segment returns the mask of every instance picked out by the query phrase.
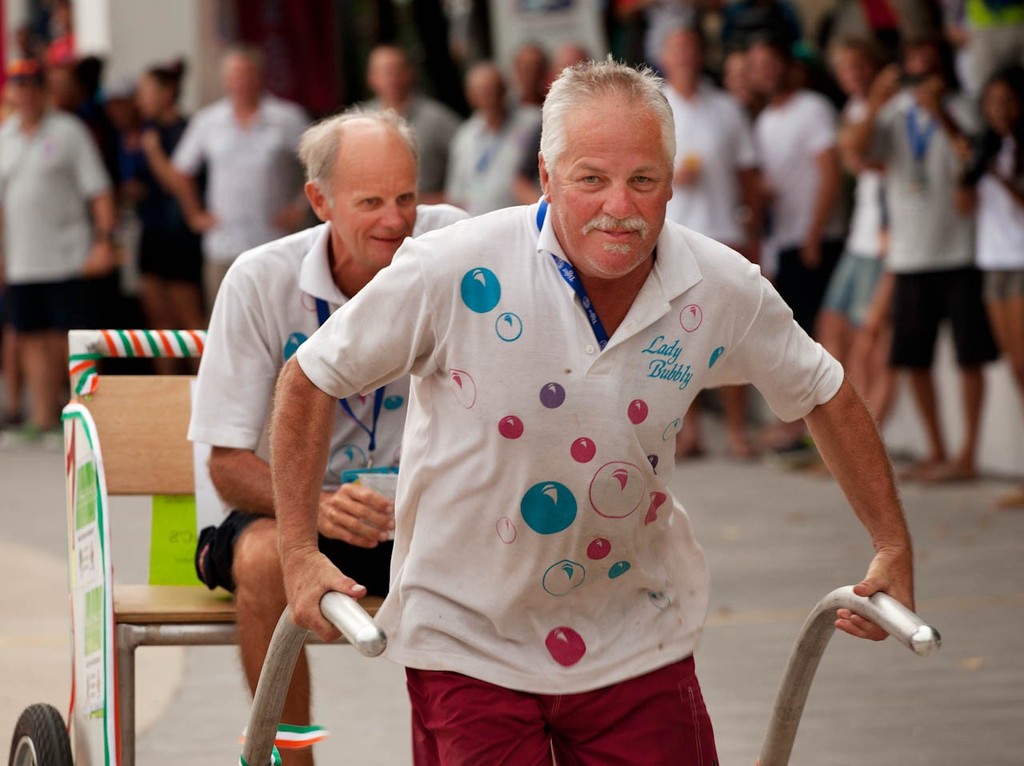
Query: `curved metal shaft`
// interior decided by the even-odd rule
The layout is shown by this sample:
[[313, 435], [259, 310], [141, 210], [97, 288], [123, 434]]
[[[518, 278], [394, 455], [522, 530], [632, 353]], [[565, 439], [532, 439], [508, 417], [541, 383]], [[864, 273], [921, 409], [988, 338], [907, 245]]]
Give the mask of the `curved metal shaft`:
[[835, 628], [835, 611], [840, 608], [846, 608], [880, 626], [894, 638], [920, 656], [925, 656], [937, 650], [942, 642], [939, 633], [927, 624], [916, 614], [886, 594], [880, 593], [868, 598], [856, 595], [851, 585], [832, 591], [819, 602], [804, 624], [790, 657], [775, 703], [770, 724], [758, 761], [758, 766], [784, 766], [788, 764], [800, 720], [816, 669]]
[[[242, 754], [243, 761], [250, 766], [267, 766], [271, 761], [271, 756], [286, 696], [297, 660], [306, 639], [307, 631], [295, 625], [290, 618], [290, 609], [286, 607], [279, 620], [266, 655], [250, 713]], [[321, 600], [320, 606], [323, 614], [343, 635], [346, 640], [365, 656], [376, 657], [386, 649], [386, 636], [369, 615], [355, 600], [341, 593], [329, 592]]]

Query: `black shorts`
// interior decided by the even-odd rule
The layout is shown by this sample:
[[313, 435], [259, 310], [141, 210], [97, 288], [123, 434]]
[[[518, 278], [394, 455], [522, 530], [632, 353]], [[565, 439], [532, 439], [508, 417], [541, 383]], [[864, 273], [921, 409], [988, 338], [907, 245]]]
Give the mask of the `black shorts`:
[[200, 237], [187, 230], [145, 228], [142, 233], [139, 246], [139, 269], [142, 274], [149, 274], [170, 281], [180, 281], [198, 285], [201, 284], [201, 266], [202, 258]]
[[64, 331], [88, 326], [88, 313], [87, 308], [88, 296], [86, 282], [80, 278], [56, 282], [13, 284], [7, 285], [5, 298], [7, 318], [16, 331], [28, 333], [51, 330]]
[[[232, 510], [220, 525], [206, 527], [200, 532], [195, 559], [196, 572], [200, 580], [212, 590], [219, 586], [233, 593], [236, 587], [232, 575], [234, 547], [240, 535], [249, 524], [264, 517]], [[319, 539], [320, 550], [345, 574], [366, 587], [369, 595], [384, 597], [389, 593], [390, 565], [393, 542], [382, 542], [376, 548], [370, 549], [353, 546], [341, 541], [328, 538], [321, 535]]]
[[951, 322], [957, 360], [959, 367], [973, 367], [995, 360], [998, 354], [982, 300], [982, 273], [973, 267], [959, 269], [916, 273], [896, 274], [893, 308], [893, 337], [890, 362], [893, 367], [927, 369], [932, 365], [939, 326], [947, 319]]
[[841, 241], [825, 240], [820, 243], [821, 262], [816, 269], [808, 269], [800, 258], [800, 248], [787, 249], [779, 252], [775, 287], [779, 294], [792, 310], [796, 321], [809, 335], [814, 336], [816, 318], [823, 302], [826, 291], [833, 272], [845, 247]]

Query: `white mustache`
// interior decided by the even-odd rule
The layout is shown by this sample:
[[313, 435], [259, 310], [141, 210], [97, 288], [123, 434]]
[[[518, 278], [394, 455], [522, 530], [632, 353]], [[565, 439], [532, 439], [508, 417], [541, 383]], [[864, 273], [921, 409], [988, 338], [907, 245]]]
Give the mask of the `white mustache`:
[[646, 237], [649, 228], [647, 223], [642, 218], [635, 216], [619, 219], [606, 214], [595, 216], [582, 227], [582, 234], [586, 235], [596, 229], [618, 231], [634, 231], [640, 233], [641, 237]]

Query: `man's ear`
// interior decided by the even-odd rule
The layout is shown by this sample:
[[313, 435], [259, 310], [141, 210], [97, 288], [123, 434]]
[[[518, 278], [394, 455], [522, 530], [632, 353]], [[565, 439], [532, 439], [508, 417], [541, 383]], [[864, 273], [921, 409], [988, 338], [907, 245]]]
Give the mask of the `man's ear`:
[[543, 154], [539, 152], [538, 155], [538, 164], [541, 187], [544, 200], [550, 203], [550, 187], [551, 179], [544, 158]]
[[310, 181], [305, 183], [304, 188], [305, 195], [309, 201], [312, 208], [320, 221], [325, 222], [329, 220], [330, 216], [330, 208], [327, 199], [316, 182]]

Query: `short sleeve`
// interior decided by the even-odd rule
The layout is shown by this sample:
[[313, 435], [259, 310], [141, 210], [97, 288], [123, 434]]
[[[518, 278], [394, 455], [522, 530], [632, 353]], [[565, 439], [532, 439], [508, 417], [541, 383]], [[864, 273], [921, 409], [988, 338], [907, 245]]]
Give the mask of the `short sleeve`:
[[75, 117], [68, 124], [73, 135], [74, 155], [74, 165], [77, 183], [84, 196], [90, 199], [110, 190], [111, 182], [95, 143], [83, 125]]
[[281, 362], [279, 345], [271, 344], [266, 317], [273, 312], [262, 304], [261, 297], [265, 292], [244, 267], [246, 261], [240, 259], [228, 272], [219, 289], [212, 314], [192, 407], [192, 415], [188, 436], [190, 440], [222, 447], [256, 450], [260, 443]]
[[759, 276], [760, 303], [749, 326], [739, 342], [728, 355], [715, 385], [753, 384], [763, 396], [774, 413], [783, 421], [790, 422], [806, 416], [816, 407], [829, 401], [838, 391], [844, 379], [843, 367], [819, 344], [810, 338], [794, 320], [792, 312], [767, 280]]
[[427, 375], [435, 369], [433, 354], [438, 346], [428, 284], [423, 277], [423, 246], [418, 241], [407, 239], [397, 253], [391, 265], [381, 271], [357, 295], [336, 311], [295, 353], [298, 364], [314, 385], [334, 397], [343, 398], [356, 393], [366, 394], [406, 374]]
[[811, 154], [817, 155], [824, 151], [834, 148], [837, 143], [837, 119], [836, 112], [824, 98], [814, 96], [808, 103], [805, 130], [806, 146]]

